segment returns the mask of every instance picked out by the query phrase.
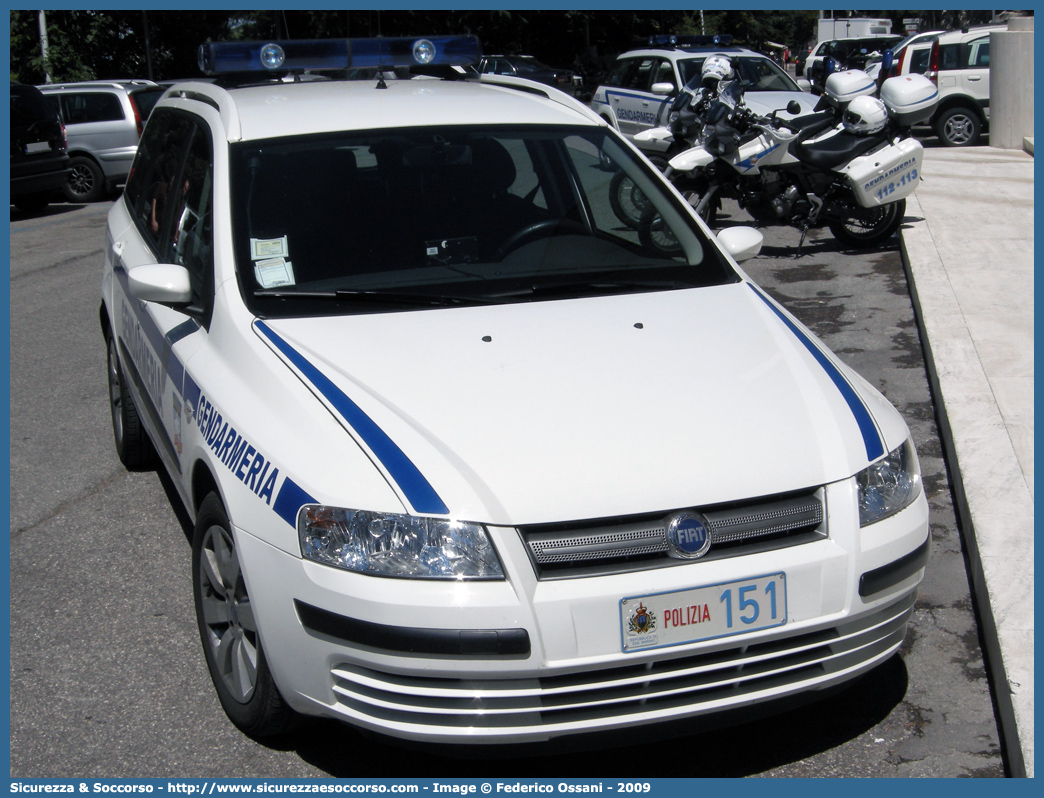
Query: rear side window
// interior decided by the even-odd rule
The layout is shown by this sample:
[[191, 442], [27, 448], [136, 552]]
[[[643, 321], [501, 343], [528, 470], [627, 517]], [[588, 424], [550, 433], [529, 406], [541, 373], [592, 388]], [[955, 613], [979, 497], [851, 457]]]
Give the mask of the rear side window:
[[122, 105], [118, 97], [111, 93], [69, 93], [60, 95], [62, 114], [66, 124], [75, 124], [123, 120], [125, 117]]
[[145, 89], [133, 92], [130, 96], [137, 108], [142, 122], [147, 120], [153, 108], [165, 91], [164, 87], [163, 88]]
[[931, 48], [926, 46], [926, 48], [914, 49], [910, 57], [910, 67], [909, 72], [917, 74], [924, 74], [927, 70], [929, 65]]
[[649, 73], [653, 64], [653, 60], [648, 58], [634, 58], [620, 61], [607, 80], [610, 85], [622, 88], [639, 89], [644, 90], [648, 84]]
[[959, 58], [960, 45], [956, 44], [939, 45], [939, 70], [948, 70], [957, 69], [960, 67]]

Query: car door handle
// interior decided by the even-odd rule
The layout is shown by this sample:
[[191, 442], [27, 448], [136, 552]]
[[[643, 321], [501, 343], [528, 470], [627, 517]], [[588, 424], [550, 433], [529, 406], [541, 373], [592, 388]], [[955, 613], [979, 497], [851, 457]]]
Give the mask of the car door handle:
[[979, 81], [981, 80], [981, 76], [977, 75], [969, 75], [968, 78], [969, 81]]

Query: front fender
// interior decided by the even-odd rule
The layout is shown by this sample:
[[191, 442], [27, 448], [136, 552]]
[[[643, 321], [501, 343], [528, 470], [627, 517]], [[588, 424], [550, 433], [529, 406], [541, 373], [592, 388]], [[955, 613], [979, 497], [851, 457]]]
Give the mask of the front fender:
[[633, 141], [637, 147], [647, 154], [651, 153], [662, 154], [669, 151], [674, 142], [674, 138], [669, 128], [662, 126], [644, 130], [634, 135]]
[[670, 160], [669, 164], [672, 170], [676, 172], [688, 172], [698, 168], [704, 168], [710, 165], [714, 161], [714, 156], [701, 146], [697, 146], [680, 153]]

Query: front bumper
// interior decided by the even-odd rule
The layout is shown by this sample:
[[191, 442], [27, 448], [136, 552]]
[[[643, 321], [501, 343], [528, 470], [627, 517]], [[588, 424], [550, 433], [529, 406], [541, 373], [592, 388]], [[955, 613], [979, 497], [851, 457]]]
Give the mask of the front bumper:
[[[335, 717], [377, 732], [408, 739], [448, 743], [537, 742], [568, 734], [588, 733], [694, 717], [829, 688], [862, 674], [890, 656], [901, 646], [913, 607], [928, 545], [927, 505], [923, 495], [906, 510], [861, 532], [854, 511], [854, 481], [827, 487], [829, 536], [803, 545], [726, 559], [589, 578], [539, 580], [515, 529], [491, 529], [507, 578], [496, 582], [432, 582], [374, 577], [339, 571], [294, 557], [236, 528], [240, 557], [268, 661], [284, 697], [299, 712]], [[771, 571], [787, 574], [787, 619], [781, 627], [662, 648], [624, 652], [621, 643], [620, 599], [751, 578]]]

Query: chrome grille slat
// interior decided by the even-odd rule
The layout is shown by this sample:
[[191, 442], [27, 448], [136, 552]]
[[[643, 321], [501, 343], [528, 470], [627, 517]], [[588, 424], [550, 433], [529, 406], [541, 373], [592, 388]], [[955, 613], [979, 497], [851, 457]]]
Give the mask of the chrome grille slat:
[[352, 712], [415, 725], [452, 727], [471, 726], [498, 729], [555, 728], [593, 718], [638, 716], [653, 711], [741, 701], [744, 695], [851, 672], [895, 649], [902, 641], [915, 597], [914, 593], [870, 615], [835, 627], [749, 646], [740, 646], [708, 655], [689, 656], [592, 671], [549, 676], [536, 680], [434, 678], [385, 674], [347, 663], [332, 669], [336, 700]]
[[[552, 578], [567, 568], [571, 577], [600, 572], [628, 563], [622, 570], [634, 570], [692, 561], [670, 557], [667, 528], [671, 513], [665, 516], [608, 524], [572, 525], [553, 529], [537, 526], [519, 529], [540, 578]], [[747, 554], [757, 547], [796, 545], [825, 537], [822, 490], [781, 497], [764, 499], [726, 507], [696, 508], [707, 521], [712, 544], [710, 559]]]

